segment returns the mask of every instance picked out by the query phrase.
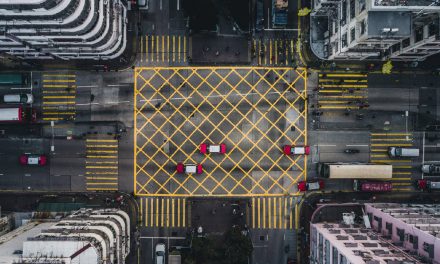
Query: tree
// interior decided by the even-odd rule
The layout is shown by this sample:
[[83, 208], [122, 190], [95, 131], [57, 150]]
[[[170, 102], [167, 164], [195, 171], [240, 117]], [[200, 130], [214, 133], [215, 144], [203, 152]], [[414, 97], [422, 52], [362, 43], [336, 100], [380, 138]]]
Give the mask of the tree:
[[235, 226], [225, 234], [225, 258], [229, 264], [244, 264], [248, 263], [248, 259], [253, 251], [252, 243], [248, 235], [244, 235], [239, 227]]

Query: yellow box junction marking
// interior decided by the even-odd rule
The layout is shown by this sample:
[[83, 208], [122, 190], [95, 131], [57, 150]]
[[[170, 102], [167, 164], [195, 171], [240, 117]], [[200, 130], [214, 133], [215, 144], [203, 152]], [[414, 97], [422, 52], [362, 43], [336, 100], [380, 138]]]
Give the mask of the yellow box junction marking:
[[368, 75], [360, 73], [333, 73], [323, 72], [319, 74], [318, 85], [317, 90], [318, 88], [318, 107], [322, 109], [341, 110], [355, 110], [364, 107], [368, 101]]
[[[135, 123], [134, 162], [135, 172], [134, 187], [136, 195], [157, 196], [277, 196], [292, 192], [297, 181], [306, 178], [307, 157], [303, 155], [287, 156], [282, 154], [282, 144], [307, 144], [306, 134], [307, 112], [305, 101], [307, 76], [305, 69], [250, 67], [176, 67], [166, 68], [135, 68], [135, 102], [134, 117]], [[215, 135], [218, 142], [227, 142], [228, 152], [224, 155], [201, 155], [198, 150], [200, 143], [211, 141]], [[204, 171], [202, 175], [178, 175], [175, 171], [175, 167], [178, 162], [204, 164]], [[288, 126], [280, 126], [280, 122], [286, 122], [288, 111], [295, 113]], [[268, 130], [276, 132], [277, 138], [272, 138], [268, 136]], [[197, 122], [191, 117], [198, 114], [202, 121]], [[241, 112], [244, 106], [249, 107], [248, 112]], [[252, 140], [251, 147], [244, 144]], [[227, 126], [227, 129], [220, 129], [221, 125]], [[185, 125], [192, 127], [184, 130]], [[232, 132], [239, 133], [237, 138]], [[259, 109], [264, 104], [265, 110]], [[171, 111], [164, 111], [166, 106]], [[174, 151], [167, 151], [171, 146]], [[212, 127], [207, 131], [206, 126]], [[242, 120], [236, 123], [235, 119]]]
[[42, 120], [47, 121], [70, 120], [74, 120], [76, 115], [75, 101], [76, 95], [76, 74], [66, 73], [44, 73], [42, 81]]

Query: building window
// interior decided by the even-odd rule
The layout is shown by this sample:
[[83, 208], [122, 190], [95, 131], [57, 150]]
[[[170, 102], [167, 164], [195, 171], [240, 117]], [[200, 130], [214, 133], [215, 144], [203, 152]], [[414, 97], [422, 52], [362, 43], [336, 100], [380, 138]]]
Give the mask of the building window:
[[355, 27], [353, 27], [352, 29], [351, 27], [350, 34], [350, 40], [351, 38], [350, 43], [354, 42], [355, 38], [356, 40], [355, 31]]
[[330, 264], [330, 244], [328, 240], [326, 238], [325, 243], [325, 259], [324, 263], [326, 264]]
[[398, 237], [399, 235], [399, 240], [402, 241], [404, 241], [405, 234], [404, 229], [396, 228], [396, 233]]
[[355, 16], [356, 15], [355, 10], [355, 0], [350, 0], [350, 20], [352, 20]]
[[347, 33], [345, 33], [342, 37], [342, 48], [347, 47], [348, 43], [347, 42]]
[[408, 39], [404, 39], [402, 42], [402, 47], [405, 48], [409, 46], [410, 46], [410, 38], [406, 38]]
[[366, 32], [366, 19], [364, 19], [360, 24], [360, 35], [364, 35]]
[[341, 254], [339, 258], [339, 264], [347, 264], [347, 260], [345, 256]]
[[343, 0], [342, 3], [341, 21], [341, 25], [344, 26], [346, 24], [347, 10], [347, 1]]
[[418, 27], [420, 28], [415, 29], [415, 42], [419, 42], [419, 41], [423, 40], [423, 27]]
[[339, 253], [336, 247], [333, 247], [332, 250], [332, 264], [338, 264], [338, 259]]
[[318, 237], [319, 237], [318, 240], [318, 263], [322, 263], [323, 259], [323, 238], [322, 234], [319, 234]]
[[438, 34], [439, 34], [439, 25], [437, 21], [435, 21], [433, 22], [428, 25], [428, 32], [429, 36], [434, 36]]
[[365, 0], [360, 0], [358, 1], [359, 3], [359, 13], [360, 13], [365, 10], [366, 6]]

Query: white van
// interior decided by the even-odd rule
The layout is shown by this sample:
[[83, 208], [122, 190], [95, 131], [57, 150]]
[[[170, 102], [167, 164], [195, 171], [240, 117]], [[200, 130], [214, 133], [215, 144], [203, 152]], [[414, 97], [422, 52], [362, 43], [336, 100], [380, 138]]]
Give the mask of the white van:
[[16, 103], [29, 104], [33, 103], [34, 99], [32, 94], [5, 94], [3, 98], [4, 103]]
[[388, 148], [388, 153], [390, 157], [418, 157], [419, 155], [419, 149], [413, 148], [392, 147], [391, 147]]

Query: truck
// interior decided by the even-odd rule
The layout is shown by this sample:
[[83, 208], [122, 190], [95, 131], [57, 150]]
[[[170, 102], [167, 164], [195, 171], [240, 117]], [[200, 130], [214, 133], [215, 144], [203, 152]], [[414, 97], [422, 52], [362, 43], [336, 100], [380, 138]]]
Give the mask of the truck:
[[391, 182], [377, 181], [364, 181], [354, 180], [353, 183], [353, 188], [355, 191], [368, 192], [387, 192], [392, 191], [392, 184]]

